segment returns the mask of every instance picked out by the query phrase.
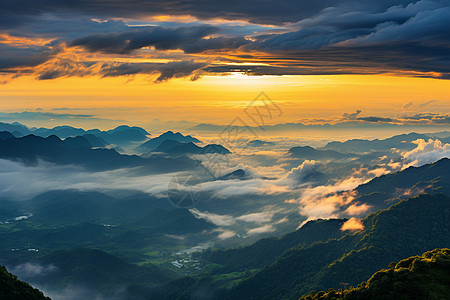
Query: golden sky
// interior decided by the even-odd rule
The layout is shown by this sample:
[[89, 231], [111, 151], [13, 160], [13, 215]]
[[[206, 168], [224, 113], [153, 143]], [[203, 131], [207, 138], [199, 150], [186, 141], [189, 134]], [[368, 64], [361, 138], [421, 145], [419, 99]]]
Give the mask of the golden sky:
[[[230, 5], [213, 0], [207, 8], [194, 1], [187, 1], [183, 9], [158, 2], [137, 0], [132, 8], [125, 1], [93, 1], [88, 11], [76, 1], [71, 5], [51, 1], [34, 8], [36, 4], [30, 3], [26, 14], [18, 3], [0, 4], [0, 19], [6, 11], [8, 19], [0, 24], [0, 121], [19, 121], [34, 126], [64, 124], [82, 126], [107, 127], [122, 123], [150, 126], [156, 122], [176, 122], [226, 124], [240, 113], [259, 93], [264, 92], [284, 111], [278, 118], [270, 120], [272, 124], [294, 122], [311, 124], [350, 121], [372, 123], [450, 125], [450, 97], [450, 47], [447, 36], [449, 8], [436, 1], [399, 4], [389, 3], [360, 3], [357, 8], [348, 0], [327, 7], [320, 3], [264, 3], [257, 8], [245, 1]], [[13, 115], [21, 112], [31, 112], [26, 115]]]
[[[358, 109], [362, 111], [361, 115], [373, 115], [391, 117], [406, 111], [403, 107], [410, 102], [416, 105], [435, 100], [426, 107], [428, 112], [441, 113], [450, 111], [450, 82], [446, 80], [378, 75], [282, 76], [250, 76], [242, 74], [233, 74], [226, 76], [206, 76], [194, 82], [184, 79], [175, 79], [162, 83], [154, 83], [148, 76], [138, 75], [132, 79], [120, 77], [113, 78], [85, 77], [58, 78], [54, 80], [40, 81], [24, 76], [2, 86], [0, 92], [2, 112], [29, 111], [43, 110], [64, 113], [88, 113], [100, 118], [126, 121], [137, 124], [146, 124], [156, 118], [163, 120], [180, 121], [184, 120], [195, 123], [225, 124], [241, 112], [262, 90], [284, 111], [280, 117], [273, 119], [271, 123], [306, 122], [310, 119], [329, 119], [338, 118], [344, 113], [351, 113]], [[309, 122], [322, 122], [319, 120], [312, 120]], [[424, 108], [417, 108], [418, 113]], [[54, 111], [59, 108], [66, 110]]]

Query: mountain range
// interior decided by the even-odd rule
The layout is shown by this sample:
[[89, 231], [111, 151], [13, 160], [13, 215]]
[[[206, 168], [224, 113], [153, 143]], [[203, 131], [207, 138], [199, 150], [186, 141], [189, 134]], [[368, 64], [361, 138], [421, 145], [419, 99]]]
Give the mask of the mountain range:
[[409, 151], [415, 148], [416, 145], [410, 142], [420, 139], [428, 140], [430, 136], [423, 134], [419, 134], [413, 132], [413, 133], [397, 135], [390, 138], [385, 139], [381, 140], [377, 139], [372, 140], [354, 139], [349, 140], [344, 142], [333, 141], [324, 146], [321, 150], [332, 150], [337, 151], [341, 153], [364, 153], [376, 151], [388, 151], [395, 147], [396, 149]]
[[54, 135], [61, 139], [65, 139], [71, 137], [90, 135], [95, 136], [108, 145], [112, 145], [120, 147], [126, 147], [131, 145], [134, 143], [138, 143], [147, 140], [150, 135], [145, 129], [139, 127], [133, 126], [122, 125], [110, 130], [104, 131], [97, 129], [86, 130], [65, 125], [52, 128], [30, 128], [17, 122], [9, 124], [10, 123], [0, 123], [0, 131], [7, 131], [11, 133], [16, 137], [23, 137], [31, 134], [42, 137], [48, 137]]
[[[299, 229], [280, 238], [265, 238], [251, 245], [232, 249], [209, 249], [195, 256], [205, 265], [203, 275], [181, 279], [165, 284], [156, 295], [162, 299], [173, 299], [170, 297], [189, 298], [194, 294], [199, 294], [208, 299], [297, 299], [313, 290], [338, 289], [342, 287], [341, 283], [356, 286], [362, 281], [369, 279], [372, 274], [392, 261], [396, 261], [431, 250], [450, 246], [450, 236], [447, 229], [450, 216], [450, 193], [447, 182], [450, 160], [445, 158], [434, 163], [418, 167], [411, 167], [399, 172], [378, 177], [355, 189], [359, 203], [368, 203], [374, 206], [373, 212], [360, 221], [359, 229], [345, 230], [343, 226], [349, 219], [316, 220], [308, 222]], [[414, 192], [403, 193], [405, 189], [410, 189], [419, 188]], [[416, 193], [420, 195], [411, 198]]]
[[369, 216], [361, 221], [365, 229], [349, 233], [340, 238], [311, 244], [307, 246], [299, 245], [288, 250], [276, 259], [274, 263], [262, 269], [247, 279], [237, 282], [235, 286], [224, 292], [218, 299], [296, 299], [312, 290], [317, 290], [340, 287], [340, 283], [345, 282], [355, 286], [360, 282], [367, 279], [382, 266], [422, 252], [450, 245], [450, 235], [442, 232], [448, 232], [448, 224], [450, 220], [450, 198], [441, 194], [433, 196], [429, 195], [424, 195], [402, 201], [386, 210], [382, 210]]
[[63, 140], [54, 135], [45, 138], [32, 135], [19, 138], [12, 138], [0, 139], [0, 158], [14, 160], [22, 161], [28, 164], [36, 164], [39, 159], [45, 161], [60, 165], [79, 165], [92, 170], [108, 170], [127, 167], [139, 167], [147, 169], [149, 172], [158, 173], [162, 171], [191, 169], [197, 165], [194, 161], [186, 157], [169, 158], [162, 156], [153, 156], [149, 158], [145, 158], [135, 155], [129, 155], [119, 154], [115, 149], [98, 148], [94, 148], [85, 137], [80, 136]]
[[[414, 195], [423, 193], [436, 194], [443, 193], [450, 196], [448, 173], [450, 169], [450, 159], [444, 158], [432, 164], [425, 165], [421, 167], [411, 167], [399, 172], [375, 178], [365, 184], [358, 186], [355, 190], [357, 196], [353, 203], [370, 205], [371, 209], [365, 214], [388, 208], [393, 204], [397, 203]], [[263, 239], [249, 246], [233, 249], [204, 252], [204, 259], [208, 261], [226, 266], [227, 271], [238, 271], [247, 268], [258, 268], [274, 261], [277, 257], [290, 248], [300, 244], [311, 244], [316, 241], [326, 240], [330, 238], [339, 238], [346, 234], [339, 229], [347, 219], [336, 219], [309, 221], [298, 230], [279, 238], [271, 238]], [[243, 262], [239, 257], [247, 257]], [[405, 190], [409, 191], [405, 195]], [[258, 249], [262, 252], [257, 253]]]
[[[170, 202], [164, 190], [150, 193], [119, 189], [112, 184], [97, 190], [60, 189], [40, 192], [19, 201], [2, 194], [0, 198], [0, 263], [21, 279], [58, 298], [58, 291], [83, 286], [87, 292], [77, 298], [92, 298], [94, 294], [105, 298], [120, 297], [127, 299], [305, 299], [359, 299], [382, 297], [382, 290], [405, 295], [417, 284], [416, 295], [426, 291], [434, 295], [447, 292], [444, 281], [430, 277], [434, 274], [449, 276], [435, 268], [447, 261], [450, 238], [448, 227], [450, 215], [450, 159], [444, 158], [432, 163], [376, 177], [352, 190], [327, 194], [324, 198], [335, 196], [351, 200], [342, 202], [333, 218], [308, 221], [298, 214], [298, 206], [288, 211], [283, 192], [272, 195], [259, 195], [255, 193], [232, 195], [236, 192], [283, 181], [264, 177], [256, 170], [271, 171], [277, 160], [273, 158], [264, 158], [258, 168], [235, 166], [224, 175], [202, 183], [202, 201], [191, 210], [180, 209]], [[187, 154], [230, 154], [222, 145], [206, 145], [194, 137], [169, 131], [151, 139], [146, 132], [136, 127], [120, 126], [112, 131], [84, 130], [62, 126], [50, 130], [24, 127], [20, 124], [0, 124], [0, 151], [0, 158], [39, 167], [76, 166], [76, 170], [122, 172], [124, 167], [131, 174], [145, 175], [195, 170], [203, 156], [189, 158]], [[346, 142], [332, 142], [323, 147], [296, 146], [283, 153], [282, 160], [287, 170], [305, 172], [306, 190], [334, 183], [348, 174], [354, 174], [355, 166], [368, 171], [381, 168], [380, 157], [389, 153], [389, 162], [396, 154], [391, 149], [412, 150], [412, 141], [433, 136], [412, 133], [381, 140], [350, 140]], [[159, 175], [135, 179], [140, 185], [151, 187], [160, 180]], [[118, 143], [146, 154], [141, 156], [120, 154], [117, 150]], [[351, 205], [366, 208], [356, 217], [346, 211]], [[305, 160], [318, 160], [311, 170], [299, 168]], [[256, 139], [249, 147], [278, 146]], [[249, 236], [250, 230], [269, 230], [262, 235]], [[449, 138], [444, 131], [434, 137], [444, 140]], [[217, 190], [227, 192], [233, 196], [218, 197]], [[320, 183], [310, 179], [320, 174]], [[418, 256], [414, 256], [437, 248], [441, 249]], [[182, 197], [197, 191], [189, 189]], [[275, 233], [279, 236], [257, 239]]]

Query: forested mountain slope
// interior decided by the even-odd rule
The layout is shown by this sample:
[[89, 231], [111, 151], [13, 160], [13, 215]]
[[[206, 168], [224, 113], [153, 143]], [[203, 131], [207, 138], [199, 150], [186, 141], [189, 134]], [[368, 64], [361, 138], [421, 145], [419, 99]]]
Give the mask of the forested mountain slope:
[[339, 288], [341, 283], [345, 282], [355, 286], [360, 282], [367, 279], [375, 272], [392, 261], [396, 261], [420, 253], [437, 248], [450, 247], [450, 235], [448, 227], [450, 219], [450, 198], [444, 195], [439, 195], [421, 195], [401, 202], [386, 209], [370, 215], [361, 221], [366, 229], [346, 235], [338, 240], [334, 239], [326, 242], [319, 242], [307, 247], [301, 246], [292, 248], [277, 259], [275, 263], [243, 281], [231, 290], [226, 291], [218, 298], [235, 299], [298, 299], [301, 295], [313, 290], [326, 290], [330, 288]]
[[361, 283], [355, 288], [351, 287], [348, 289], [335, 291], [337, 290], [332, 289], [327, 292], [322, 291], [317, 293], [313, 292], [300, 298], [302, 300], [326, 300], [330, 299], [341, 300], [364, 300], [375, 299], [379, 300], [402, 299], [427, 299], [434, 300], [447, 299], [450, 294], [450, 249], [434, 249], [436, 250], [426, 252], [421, 256], [415, 256], [402, 260], [399, 263], [391, 262], [388, 269], [384, 269], [377, 272], [366, 282]]
[[43, 293], [24, 282], [17, 279], [17, 277], [11, 274], [7, 271], [5, 267], [0, 266], [0, 299], [9, 300], [50, 300], [50, 298], [45, 297]]

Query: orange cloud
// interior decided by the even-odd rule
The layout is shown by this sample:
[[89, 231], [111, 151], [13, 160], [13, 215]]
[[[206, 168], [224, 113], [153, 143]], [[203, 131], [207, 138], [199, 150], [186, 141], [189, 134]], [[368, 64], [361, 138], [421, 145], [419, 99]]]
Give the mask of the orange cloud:
[[55, 39], [51, 38], [31, 38], [14, 36], [6, 34], [0, 34], [0, 44], [7, 44], [13, 46], [21, 47], [38, 46], [43, 46], [49, 43]]
[[342, 231], [351, 231], [362, 230], [365, 228], [360, 219], [354, 218], [355, 217], [351, 218], [342, 225], [340, 229]]

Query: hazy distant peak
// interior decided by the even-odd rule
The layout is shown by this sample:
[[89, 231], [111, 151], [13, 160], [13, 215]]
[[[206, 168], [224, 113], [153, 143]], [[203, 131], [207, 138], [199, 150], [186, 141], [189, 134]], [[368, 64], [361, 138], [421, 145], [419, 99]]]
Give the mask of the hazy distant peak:
[[146, 129], [140, 128], [142, 127], [124, 125], [121, 125], [111, 130], [106, 131], [109, 133], [119, 132], [130, 131], [135, 131], [145, 135], [152, 135], [145, 130]]
[[181, 154], [206, 154], [213, 153], [226, 154], [230, 154], [231, 152], [223, 146], [215, 144], [210, 144], [203, 147], [198, 146], [191, 141], [186, 143], [168, 139], [163, 141], [154, 151], [157, 152], [163, 152], [168, 154], [172, 154], [176, 155]]
[[162, 145], [163, 142], [169, 140], [176, 141], [182, 143], [201, 143], [201, 141], [189, 135], [184, 136], [184, 135], [178, 132], [174, 133], [173, 131], [168, 131], [154, 138], [153, 138], [139, 146], [138, 149], [142, 151], [148, 151], [148, 150], [152, 151], [156, 151], [157, 148]]
[[267, 141], [264, 141], [256, 139], [256, 140], [249, 141], [247, 145], [251, 147], [259, 147], [270, 146], [274, 146], [275, 144], [275, 143]]

